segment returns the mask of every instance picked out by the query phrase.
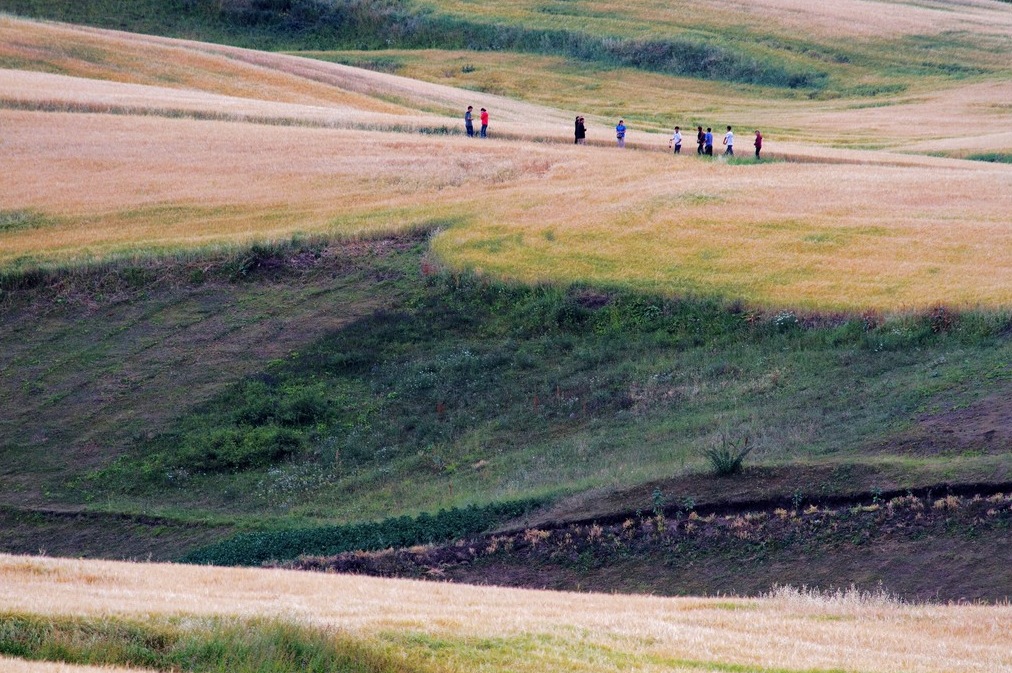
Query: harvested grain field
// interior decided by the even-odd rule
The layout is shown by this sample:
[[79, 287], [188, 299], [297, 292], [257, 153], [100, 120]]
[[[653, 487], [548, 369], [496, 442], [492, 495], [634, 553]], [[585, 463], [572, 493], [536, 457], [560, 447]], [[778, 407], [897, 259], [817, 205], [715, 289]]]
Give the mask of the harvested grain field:
[[679, 599], [611, 596], [515, 590], [260, 569], [232, 569], [0, 556], [0, 597], [7, 610], [44, 615], [114, 615], [145, 619], [169, 615], [218, 615], [274, 617], [336, 628], [401, 652], [408, 660], [431, 663], [439, 670], [534, 671], [656, 671], [729, 670], [733, 666], [794, 671], [834, 669], [893, 672], [919, 671], [999, 673], [1012, 670], [1012, 608], [1007, 605], [902, 605], [883, 596], [847, 593], [825, 596], [784, 589], [762, 599]]

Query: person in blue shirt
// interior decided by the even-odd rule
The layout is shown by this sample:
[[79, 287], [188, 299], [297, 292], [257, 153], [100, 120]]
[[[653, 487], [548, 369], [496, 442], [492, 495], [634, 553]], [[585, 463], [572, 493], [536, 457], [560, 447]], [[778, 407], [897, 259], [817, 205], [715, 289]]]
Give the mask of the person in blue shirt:
[[616, 132], [617, 144], [619, 148], [624, 148], [625, 144], [625, 139], [626, 127], [624, 124], [624, 120], [621, 119], [616, 127]]
[[704, 155], [713, 157], [713, 136], [711, 127], [707, 127], [706, 133], [704, 137]]

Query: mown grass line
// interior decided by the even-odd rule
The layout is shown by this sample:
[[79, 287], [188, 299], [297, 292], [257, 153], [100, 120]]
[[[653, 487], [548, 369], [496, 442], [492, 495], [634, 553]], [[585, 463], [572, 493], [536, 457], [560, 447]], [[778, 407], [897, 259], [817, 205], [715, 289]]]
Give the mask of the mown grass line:
[[113, 617], [61, 617], [16, 613], [0, 614], [0, 654], [26, 659], [88, 665], [140, 667], [160, 671], [188, 671], [192, 673], [323, 673], [407, 673], [424, 670], [395, 660], [361, 641], [336, 632], [270, 619], [182, 618], [139, 621]]
[[[280, 116], [254, 115], [179, 108], [144, 106], [129, 106], [98, 103], [52, 100], [29, 100], [9, 98], [0, 98], [0, 109], [37, 112], [120, 115], [131, 116], [163, 117], [170, 119], [188, 119], [200, 121], [219, 121], [270, 126], [396, 132], [412, 132], [433, 135], [463, 135], [462, 129], [439, 124], [434, 125], [340, 122]], [[5, 231], [3, 218], [0, 214], [0, 231]], [[508, 134], [499, 134], [502, 138], [515, 137]]]

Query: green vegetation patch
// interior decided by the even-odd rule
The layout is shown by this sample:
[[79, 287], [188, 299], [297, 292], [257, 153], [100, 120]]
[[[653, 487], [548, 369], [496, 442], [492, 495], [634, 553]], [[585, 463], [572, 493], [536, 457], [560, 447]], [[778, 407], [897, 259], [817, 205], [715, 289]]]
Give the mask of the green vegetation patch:
[[383, 654], [363, 643], [342, 634], [311, 627], [271, 620], [179, 617], [169, 620], [134, 621], [120, 618], [98, 618], [48, 617], [16, 613], [0, 614], [0, 654], [26, 659], [86, 665], [140, 667], [162, 671], [186, 671], [194, 673], [330, 673], [337, 671], [352, 673], [408, 673], [417, 669]]
[[14, 210], [0, 210], [0, 234], [9, 233], [45, 227], [53, 222], [52, 218], [37, 211], [28, 209], [16, 209]]
[[139, 667], [167, 672], [218, 673], [419, 673], [478, 668], [489, 671], [515, 671], [519, 663], [539, 662], [549, 669], [568, 664], [574, 670], [597, 670], [603, 665], [613, 668], [667, 667], [717, 673], [839, 673], [838, 669], [787, 669], [678, 658], [648, 652], [632, 651], [597, 642], [587, 635], [527, 634], [509, 637], [445, 637], [414, 631], [388, 631], [366, 641], [333, 631], [275, 620], [184, 617], [141, 621], [122, 618], [86, 618], [46, 617], [22, 613], [0, 614], [0, 653], [25, 659], [85, 665]]
[[992, 152], [985, 153], [970, 154], [965, 158], [972, 160], [996, 163], [1012, 163], [1012, 153]]
[[304, 555], [330, 555], [348, 551], [371, 550], [427, 544], [462, 538], [490, 530], [501, 524], [524, 515], [544, 503], [544, 500], [527, 500], [492, 504], [483, 507], [473, 506], [461, 509], [441, 510], [436, 515], [422, 514], [417, 517], [397, 517], [374, 523], [340, 526], [245, 533], [213, 545], [193, 551], [183, 558], [182, 562], [231, 566], [254, 566], [270, 561], [291, 560]]

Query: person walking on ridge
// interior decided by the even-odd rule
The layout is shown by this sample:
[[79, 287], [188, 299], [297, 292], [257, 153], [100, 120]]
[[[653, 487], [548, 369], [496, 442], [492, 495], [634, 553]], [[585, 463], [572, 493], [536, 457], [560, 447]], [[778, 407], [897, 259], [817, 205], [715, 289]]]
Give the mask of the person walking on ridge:
[[674, 154], [680, 154], [681, 149], [682, 137], [680, 131], [680, 127], [676, 126], [674, 130], [674, 133], [669, 143], [669, 147], [673, 147]]
[[474, 137], [473, 118], [473, 106], [469, 105], [466, 110], [464, 117], [465, 125], [465, 130], [468, 137]]
[[729, 124], [727, 127], [727, 131], [723, 139], [723, 143], [726, 147], [725, 156], [734, 156], [733, 147], [734, 139], [734, 135], [732, 131], [732, 128]]
[[713, 157], [713, 140], [712, 127], [707, 127], [707, 129], [704, 138], [704, 155]]
[[480, 136], [482, 138], [486, 138], [489, 120], [489, 114], [485, 108], [481, 108], [480, 113], [480, 123], [481, 121]]
[[626, 127], [624, 124], [624, 120], [620, 119], [618, 124], [616, 127], [616, 134], [617, 144], [619, 148], [625, 148], [625, 139]]
[[705, 135], [702, 126], [697, 126], [697, 155], [703, 155], [704, 153]]
[[763, 137], [760, 131], [757, 129], [755, 132], [755, 139], [754, 143], [755, 149], [755, 158], [759, 161], [763, 142]]

